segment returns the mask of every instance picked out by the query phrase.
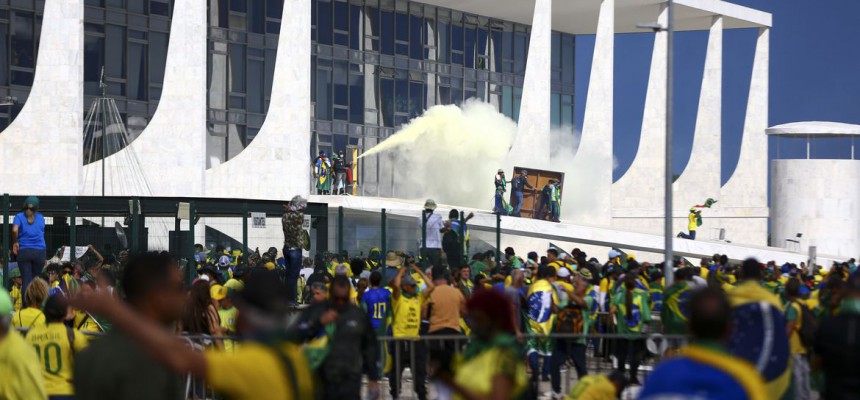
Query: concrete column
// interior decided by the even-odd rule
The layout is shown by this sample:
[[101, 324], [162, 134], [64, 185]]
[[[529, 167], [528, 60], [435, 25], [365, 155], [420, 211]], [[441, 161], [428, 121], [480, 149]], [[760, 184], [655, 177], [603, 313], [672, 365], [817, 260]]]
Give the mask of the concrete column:
[[[662, 31], [655, 34], [649, 79], [648, 83], [640, 138], [637, 153], [629, 169], [612, 187], [613, 224], [655, 233], [662, 232], [662, 223], [659, 219], [663, 216], [664, 186], [666, 97], [667, 33]], [[659, 10], [658, 23], [667, 26], [668, 18], [666, 6], [662, 3]]]
[[703, 203], [707, 198], [719, 198], [721, 182], [721, 165], [722, 69], [723, 17], [715, 15], [710, 29], [696, 121], [693, 145], [689, 161], [681, 176], [674, 182], [675, 196], [674, 206], [675, 216], [684, 216], [675, 220], [675, 229], [686, 229], [686, 216], [690, 206]]
[[[106, 181], [110, 184], [106, 188], [106, 195], [138, 195], [157, 194], [161, 196], [199, 196], [204, 194], [206, 156], [206, 80], [207, 30], [206, 3], [196, 0], [177, 0], [175, 3], [165, 68], [163, 91], [156, 111], [147, 127], [128, 147], [102, 160], [84, 166], [84, 182], [81, 193], [90, 194], [96, 186], [100, 195], [100, 185], [93, 185], [94, 181], [100, 182], [100, 174], [102, 161], [107, 165]], [[118, 182], [134, 180], [135, 185], [122, 185]]]
[[534, 14], [529, 45], [528, 55], [517, 131], [508, 160], [508, 164], [527, 167], [532, 166], [537, 161], [542, 162], [549, 158], [550, 150], [551, 57], [552, 5], [552, 0], [535, 0]]
[[83, 138], [83, 0], [46, 0], [44, 10], [38, 55], [33, 84], [26, 102], [18, 116], [0, 135], [0, 190], [13, 194], [74, 195], [78, 193], [81, 174]]
[[272, 96], [266, 119], [257, 136], [243, 151], [228, 161], [206, 172], [207, 196], [228, 197], [241, 193], [243, 197], [266, 199], [289, 199], [298, 194], [308, 196], [310, 181], [309, 175], [311, 131], [310, 120], [310, 72], [311, 45], [310, 30], [311, 2], [304, 0], [287, 0], [284, 5], [272, 90]]
[[587, 182], [588, 191], [582, 195], [573, 196], [568, 201], [575, 213], [575, 220], [583, 224], [603, 226], [609, 226], [611, 222], [611, 191], [613, 175], [614, 62], [615, 0], [603, 0], [600, 7], [597, 29], [581, 138], [572, 169], [576, 175], [572, 182]]
[[770, 28], [760, 28], [755, 52], [741, 148], [737, 166], [727, 183], [722, 187], [718, 206], [726, 217], [719, 222], [727, 231], [727, 236], [731, 241], [762, 245], [767, 243], [767, 220], [768, 216], [767, 189], [768, 163], [767, 165], [768, 142], [765, 130], [768, 125], [769, 56], [769, 42]]

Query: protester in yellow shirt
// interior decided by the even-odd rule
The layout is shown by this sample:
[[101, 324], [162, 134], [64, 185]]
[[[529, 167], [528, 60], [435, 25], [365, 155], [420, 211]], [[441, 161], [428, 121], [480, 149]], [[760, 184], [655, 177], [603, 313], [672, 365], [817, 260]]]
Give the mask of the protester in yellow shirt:
[[28, 329], [39, 326], [45, 326], [45, 318], [41, 310], [42, 304], [48, 296], [49, 292], [49, 287], [47, 282], [40, 278], [34, 278], [26, 289], [25, 298], [27, 307], [20, 310], [13, 315], [12, 320], [12, 324], [17, 328]]
[[[235, 294], [231, 289], [218, 285], [215, 285], [210, 289], [212, 298], [218, 300], [219, 306], [217, 311], [219, 315], [221, 328], [224, 335], [232, 336], [236, 334], [236, 319], [238, 315], [238, 311], [233, 304], [231, 296]], [[224, 347], [225, 351], [229, 352], [233, 351], [235, 344], [233, 340], [224, 340]]]
[[[262, 339], [245, 342], [231, 353], [213, 349], [197, 352], [187, 347], [185, 342], [151, 321], [142, 318], [126, 305], [103, 293], [97, 293], [77, 298], [73, 302], [76, 306], [105, 317], [113, 323], [113, 327], [123, 331], [155, 359], [177, 373], [187, 373], [203, 378], [217, 392], [229, 398], [240, 399], [272, 400], [313, 399], [313, 377], [302, 349], [284, 337], [283, 324], [289, 305], [285, 287], [275, 271], [255, 271], [245, 281], [245, 290], [236, 295], [234, 300], [239, 312], [237, 325], [238, 333], [256, 338], [269, 338], [265, 343]], [[328, 311], [318, 321], [323, 325], [333, 322], [337, 317], [336, 311]]]
[[[420, 400], [426, 399], [427, 393], [426, 387], [423, 383], [426, 376], [426, 359], [427, 349], [423, 342], [417, 341], [421, 320], [421, 314], [422, 308], [433, 288], [433, 283], [424, 274], [417, 265], [413, 264], [410, 268], [401, 267], [392, 282], [392, 307], [393, 311], [392, 330], [393, 338], [414, 338], [414, 341], [395, 341], [388, 352], [394, 357], [394, 364], [389, 374], [390, 392], [392, 398], [398, 398], [399, 391], [400, 375], [405, 367], [409, 365], [415, 365], [413, 382], [417, 382], [414, 388]], [[421, 276], [421, 278], [429, 287], [423, 292], [419, 291], [416, 280], [410, 274], [405, 273], [410, 269]]]
[[[84, 311], [74, 310], [74, 320], [73, 327], [82, 332], [99, 333], [104, 332], [104, 328], [100, 325], [92, 315]], [[79, 292], [88, 293], [95, 291], [95, 282], [89, 280], [82, 283], [79, 287]]]
[[12, 282], [12, 286], [9, 293], [13, 306], [13, 310], [17, 312], [22, 308], [22, 281], [21, 274], [19, 269], [15, 269], [10, 272], [10, 278]]
[[43, 308], [47, 325], [32, 328], [27, 332], [25, 340], [34, 347], [41, 363], [47, 394], [52, 398], [56, 396], [70, 396], [74, 394], [74, 388], [72, 383], [75, 355], [86, 347], [88, 342], [85, 336], [80, 332], [64, 325], [63, 321], [72, 317], [72, 311], [64, 294], [58, 293], [49, 297]]
[[626, 379], [623, 372], [615, 371], [608, 375], [588, 375], [583, 377], [579, 381], [571, 390], [566, 397], [567, 400], [615, 400], [626, 384]]
[[40, 362], [32, 346], [28, 345], [20, 334], [11, 327], [11, 316], [13, 304], [9, 294], [0, 286], [0, 372], [2, 378], [0, 386], [0, 399], [16, 400], [43, 399], [47, 397], [44, 380], [41, 373]]

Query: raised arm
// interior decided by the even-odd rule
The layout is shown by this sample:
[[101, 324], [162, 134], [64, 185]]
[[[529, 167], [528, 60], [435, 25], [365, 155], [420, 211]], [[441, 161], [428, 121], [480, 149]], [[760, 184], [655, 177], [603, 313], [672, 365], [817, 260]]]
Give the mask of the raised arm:
[[401, 292], [401, 281], [404, 274], [407, 268], [400, 268], [397, 273], [395, 277], [392, 281], [392, 299], [399, 299]]

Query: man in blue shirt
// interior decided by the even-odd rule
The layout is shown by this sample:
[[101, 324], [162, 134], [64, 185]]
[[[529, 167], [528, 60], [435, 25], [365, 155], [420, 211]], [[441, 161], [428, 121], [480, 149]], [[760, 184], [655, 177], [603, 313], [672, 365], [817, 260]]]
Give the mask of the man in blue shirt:
[[387, 332], [387, 319], [391, 310], [391, 293], [388, 289], [381, 287], [382, 279], [382, 274], [378, 271], [371, 271], [369, 281], [370, 289], [365, 291], [360, 300], [361, 307], [365, 312], [376, 334], [380, 336], [385, 336]]
[[729, 353], [726, 346], [732, 334], [732, 307], [726, 297], [719, 288], [705, 288], [691, 294], [689, 305], [690, 309], [689, 328], [694, 340], [692, 344], [679, 350], [679, 356], [667, 360], [657, 365], [654, 371], [647, 378], [638, 398], [643, 399], [678, 398], [721, 399], [768, 399], [764, 379], [751, 363]]
[[511, 185], [510, 205], [513, 207], [513, 211], [511, 212], [511, 216], [519, 217], [522, 206], [523, 198], [523, 189], [525, 188], [534, 189], [529, 183], [527, 177], [527, 170], [521, 170], [520, 175], [512, 180]]
[[45, 221], [41, 213], [37, 211], [39, 207], [39, 199], [33, 195], [25, 199], [21, 212], [15, 215], [12, 230], [13, 254], [17, 255], [18, 267], [22, 276], [22, 292], [26, 292], [27, 287], [34, 277], [38, 276], [41, 272], [46, 260], [46, 245], [44, 237]]

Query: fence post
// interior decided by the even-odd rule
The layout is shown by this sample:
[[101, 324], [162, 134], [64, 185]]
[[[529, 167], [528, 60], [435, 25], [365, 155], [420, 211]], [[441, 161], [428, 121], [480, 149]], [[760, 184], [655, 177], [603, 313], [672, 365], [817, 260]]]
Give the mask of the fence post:
[[76, 261], [76, 218], [77, 202], [75, 196], [71, 196], [69, 200], [69, 238], [70, 260], [72, 262]]
[[249, 211], [247, 203], [242, 203], [242, 246], [243, 264], [247, 266], [249, 265], [248, 258], [249, 260], [248, 241], [248, 221]]
[[2, 283], [4, 288], [8, 288], [9, 274], [10, 232], [9, 222], [10, 204], [10, 198], [8, 193], [3, 193], [3, 230], [2, 235], [3, 239], [2, 248], [2, 254], [3, 274], [3, 281]]
[[193, 280], [196, 273], [196, 264], [194, 254], [195, 221], [196, 217], [195, 201], [189, 201], [189, 221], [188, 246], [188, 252], [189, 258], [187, 264], [188, 284], [190, 285]]
[[136, 196], [132, 200], [131, 233], [131, 249], [132, 253], [136, 253], [140, 250], [139, 245], [139, 240], [140, 218], [140, 211], [139, 200]]
[[181, 221], [178, 217], [175, 217], [174, 236], [174, 243], [172, 248], [171, 246], [171, 253], [177, 255], [181, 254]]
[[463, 255], [463, 259], [458, 261], [463, 264], [468, 264], [468, 252], [465, 245], [465, 223], [466, 225], [465, 217], [465, 213], [462, 211], [460, 211], [459, 222], [460, 220], [458, 236], [459, 234], [459, 245]]
[[387, 220], [386, 209], [382, 207], [381, 212], [381, 252], [384, 257], [387, 252]]
[[501, 214], [497, 212], [496, 217], [496, 263], [500, 262], [501, 258], [501, 231], [500, 227], [501, 223]]
[[343, 249], [344, 243], [344, 209], [342, 205], [338, 207], [337, 232], [337, 250], [339, 255], [343, 253], [344, 247]]
[[427, 264], [426, 258], [427, 240], [426, 234], [427, 216], [427, 211], [425, 208], [422, 212], [422, 216], [421, 235], [422, 240], [421, 251], [419, 256], [421, 261], [422, 268], [426, 268]]

